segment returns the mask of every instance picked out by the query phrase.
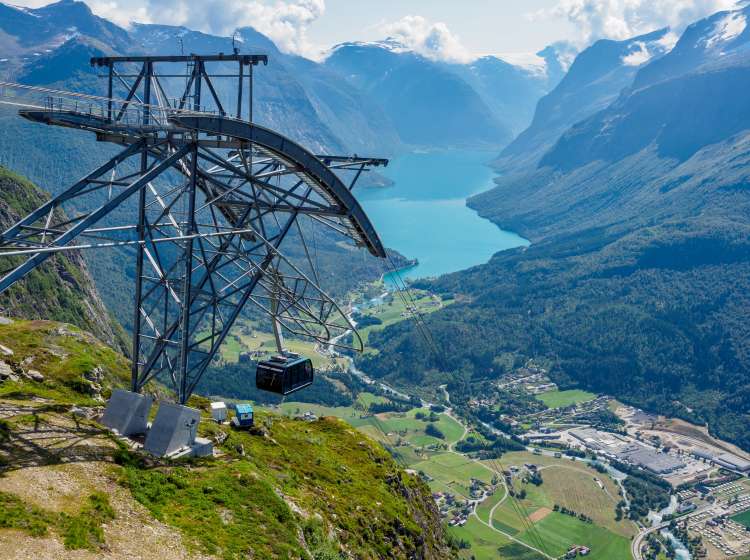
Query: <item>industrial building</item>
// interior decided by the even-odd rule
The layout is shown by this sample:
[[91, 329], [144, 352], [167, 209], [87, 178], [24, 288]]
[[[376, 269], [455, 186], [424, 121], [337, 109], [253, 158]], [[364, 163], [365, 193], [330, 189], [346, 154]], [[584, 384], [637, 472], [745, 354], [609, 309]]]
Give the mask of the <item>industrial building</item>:
[[638, 466], [655, 474], [666, 476], [687, 466], [682, 461], [671, 455], [659, 452], [653, 448], [619, 435], [606, 432], [602, 432], [592, 428], [570, 429], [570, 435], [581, 442], [587, 448], [601, 453], [607, 457]]
[[700, 459], [705, 459], [713, 462], [719, 466], [737, 472], [744, 474], [750, 472], [750, 462], [731, 453], [726, 452], [721, 454], [702, 448], [697, 448], [693, 450], [693, 455]]

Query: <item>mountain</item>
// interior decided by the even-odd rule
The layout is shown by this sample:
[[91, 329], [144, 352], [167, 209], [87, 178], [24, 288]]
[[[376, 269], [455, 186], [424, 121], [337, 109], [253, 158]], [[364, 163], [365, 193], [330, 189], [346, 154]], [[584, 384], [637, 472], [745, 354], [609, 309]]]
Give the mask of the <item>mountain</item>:
[[468, 64], [451, 64], [448, 68], [460, 76], [475, 89], [500, 122], [509, 128], [514, 137], [524, 131], [532, 121], [537, 103], [544, 95], [554, 89], [564, 77], [575, 55], [575, 48], [563, 41], [549, 46], [534, 55], [514, 55], [484, 56]]
[[[486, 265], [417, 285], [455, 296], [457, 303], [425, 318], [435, 341], [451, 351], [435, 357], [405, 323], [369, 337], [379, 354], [361, 361], [362, 370], [407, 384], [433, 388], [446, 382], [467, 399], [476, 384], [502, 375], [505, 355], [546, 360], [556, 381], [564, 387], [584, 387], [660, 413], [707, 425], [712, 433], [750, 450], [750, 334], [745, 317], [750, 304], [750, 115], [743, 95], [750, 85], [750, 52], [745, 23], [750, 7], [708, 17], [689, 27], [671, 52], [642, 65], [608, 106], [566, 129], [532, 165], [520, 165], [518, 175], [501, 178], [498, 187], [471, 200], [472, 206], [505, 228], [515, 229], [533, 242], [529, 248], [499, 253]], [[563, 122], [566, 103], [560, 103], [549, 119]], [[572, 69], [559, 88], [580, 72]]]
[[502, 124], [507, 127], [513, 137], [525, 129], [531, 121], [536, 103], [550, 88], [545, 66], [524, 67], [511, 64], [500, 58], [493, 56], [484, 56], [469, 64], [463, 65], [451, 65], [452, 71], [462, 77], [480, 96], [482, 100]]
[[391, 119], [402, 140], [408, 144], [423, 146], [453, 146], [471, 144], [499, 145], [509, 141], [511, 131], [498, 120], [476, 90], [444, 65], [430, 60], [406, 49], [392, 40], [374, 43], [345, 43], [334, 47], [324, 63], [380, 103]]
[[623, 41], [599, 40], [576, 56], [568, 71], [556, 87], [539, 100], [531, 124], [508, 146], [501, 153], [494, 165], [502, 173], [515, 172], [528, 165], [533, 166], [567, 128], [609, 105], [625, 87], [629, 86], [642, 65], [665, 54], [671, 46], [671, 35], [667, 28]]
[[40, 55], [42, 51], [55, 48], [71, 38], [82, 35], [98, 40], [103, 45], [107, 45], [114, 49], [123, 50], [127, 48], [130, 41], [126, 31], [105, 19], [95, 16], [85, 3], [74, 0], [63, 0], [40, 8], [22, 8], [0, 3], [0, 29], [4, 32], [0, 40], [3, 56], [25, 54]]
[[[6, 317], [23, 317], [27, 319], [62, 321], [73, 324], [82, 329], [93, 332], [110, 346], [128, 351], [128, 344], [121, 328], [108, 312], [97, 291], [85, 261], [79, 252], [72, 251], [54, 256], [0, 296], [0, 313]], [[0, 228], [4, 230], [45, 202], [49, 197], [30, 182], [0, 166]], [[19, 264], [22, 260], [20, 256], [11, 262], [5, 262], [6, 266]]]

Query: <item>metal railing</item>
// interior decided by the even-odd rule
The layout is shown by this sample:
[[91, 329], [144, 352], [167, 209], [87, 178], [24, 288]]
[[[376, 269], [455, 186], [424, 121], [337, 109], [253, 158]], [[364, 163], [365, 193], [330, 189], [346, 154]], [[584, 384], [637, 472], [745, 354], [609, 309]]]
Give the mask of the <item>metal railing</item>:
[[76, 114], [127, 126], [160, 128], [169, 126], [169, 118], [178, 115], [218, 115], [218, 111], [202, 107], [180, 107], [180, 101], [176, 99], [166, 100], [166, 104], [146, 104], [135, 99], [127, 100], [60, 90], [36, 86], [0, 81], [0, 103], [30, 109], [36, 109], [54, 113]]

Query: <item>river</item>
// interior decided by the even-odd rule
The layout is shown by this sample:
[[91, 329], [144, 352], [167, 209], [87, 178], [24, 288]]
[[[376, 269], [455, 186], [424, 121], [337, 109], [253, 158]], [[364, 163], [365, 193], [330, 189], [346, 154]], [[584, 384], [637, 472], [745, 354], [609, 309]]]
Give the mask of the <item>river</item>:
[[380, 235], [385, 245], [398, 251], [410, 259], [416, 258], [420, 264], [402, 271], [402, 277], [419, 278], [435, 276], [464, 269], [487, 262], [494, 253], [502, 250], [528, 245], [528, 241], [514, 233], [502, 230], [466, 206], [468, 196], [487, 190], [493, 186], [493, 171], [485, 164], [497, 154], [491, 152], [458, 150], [436, 151], [408, 153], [394, 158], [383, 173], [396, 183], [392, 187], [359, 189], [357, 196]]

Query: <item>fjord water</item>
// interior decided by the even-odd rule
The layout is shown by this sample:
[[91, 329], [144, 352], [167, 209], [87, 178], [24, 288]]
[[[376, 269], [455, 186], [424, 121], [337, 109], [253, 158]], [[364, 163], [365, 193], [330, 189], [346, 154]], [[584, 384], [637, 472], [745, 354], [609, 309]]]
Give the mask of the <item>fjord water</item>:
[[437, 151], [408, 153], [393, 159], [383, 173], [396, 183], [392, 187], [360, 189], [356, 194], [387, 247], [395, 249], [410, 259], [417, 258], [420, 264], [402, 271], [400, 276], [414, 279], [435, 276], [464, 269], [487, 262], [495, 252], [529, 244], [527, 240], [512, 232], [504, 231], [466, 206], [466, 198], [493, 187], [493, 171], [486, 165], [496, 154], [491, 152], [460, 150]]

